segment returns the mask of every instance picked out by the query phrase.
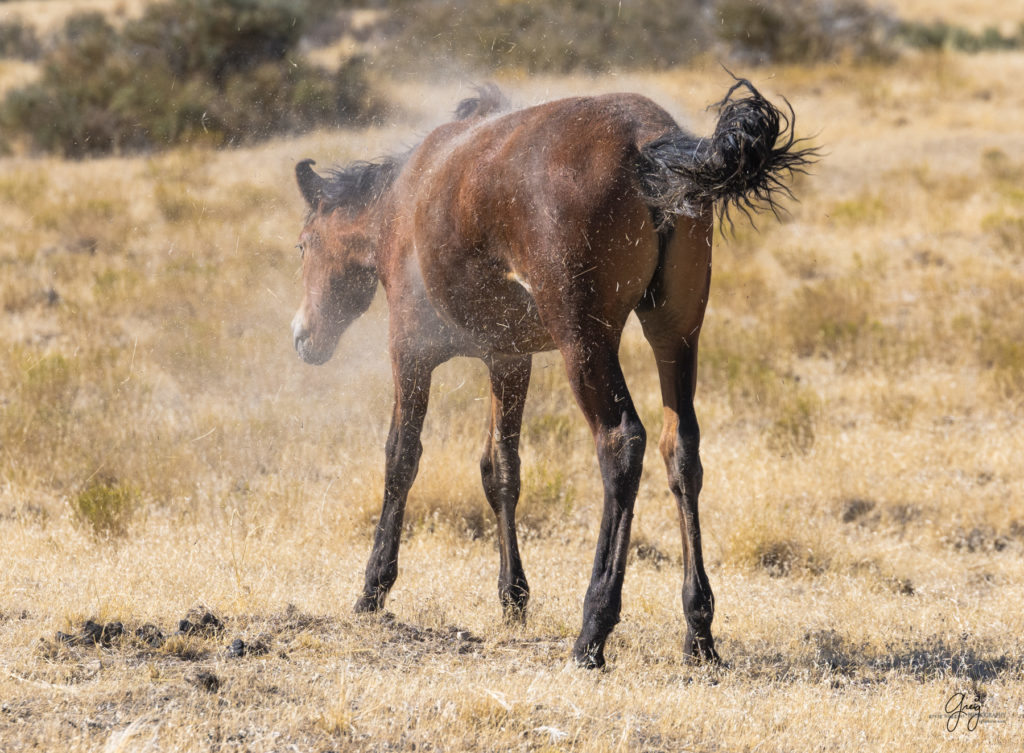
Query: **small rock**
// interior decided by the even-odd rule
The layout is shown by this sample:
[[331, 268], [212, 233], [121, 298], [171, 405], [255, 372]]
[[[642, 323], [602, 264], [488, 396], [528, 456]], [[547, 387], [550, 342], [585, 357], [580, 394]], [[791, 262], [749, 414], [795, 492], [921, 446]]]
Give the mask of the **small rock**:
[[82, 236], [69, 244], [68, 249], [71, 253], [82, 253], [90, 255], [95, 255], [98, 249], [99, 244], [96, 238], [89, 236]]

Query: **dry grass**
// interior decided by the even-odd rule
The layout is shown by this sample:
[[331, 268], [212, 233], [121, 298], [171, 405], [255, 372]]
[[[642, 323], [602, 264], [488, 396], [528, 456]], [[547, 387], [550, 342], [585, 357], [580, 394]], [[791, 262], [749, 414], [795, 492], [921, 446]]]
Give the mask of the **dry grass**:
[[[573, 405], [556, 356], [538, 356], [524, 434], [523, 552], [534, 595], [524, 629], [501, 626], [496, 591], [497, 552], [476, 469], [486, 420], [484, 369], [464, 360], [438, 370], [390, 619], [350, 615], [377, 513], [390, 394], [382, 302], [346, 335], [335, 361], [320, 370], [301, 365], [291, 350], [287, 326], [300, 295], [294, 242], [303, 210], [290, 171], [299, 158], [344, 162], [409, 144], [421, 128], [322, 133], [232, 152], [178, 151], [155, 157], [67, 163], [49, 159], [5, 158], [0, 169], [0, 692], [0, 749], [123, 750], [862, 750], [1013, 749], [1024, 728], [1024, 545], [1022, 241], [1024, 138], [1012, 125], [1024, 119], [1024, 54], [919, 59], [899, 68], [745, 71], [793, 102], [801, 129], [829, 152], [788, 217], [719, 241], [697, 402], [703, 430], [705, 547], [718, 607], [715, 625], [726, 669], [693, 668], [681, 661], [680, 550], [674, 512], [653, 445], [642, 484], [622, 621], [609, 642], [610, 671], [589, 673], [566, 667], [597, 534], [599, 487], [590, 436]], [[630, 88], [648, 92], [705, 131], [710, 117], [698, 108], [719, 98], [729, 82], [719, 68], [623, 78], [505, 81], [520, 102], [568, 92]], [[651, 356], [632, 326], [622, 348], [627, 377], [652, 435], [660, 412]], [[984, 696], [982, 725], [947, 732], [943, 706], [957, 690]], [[223, 630], [173, 635], [180, 619], [199, 606], [223, 619]], [[82, 640], [86, 620], [125, 628], [121, 637]], [[456, 87], [422, 86], [431, 102], [455, 103]], [[227, 648], [237, 639], [258, 650], [233, 658]]]
[[70, 15], [81, 12], [102, 12], [115, 24], [119, 23], [142, 14], [146, 6], [157, 0], [7, 0], [0, 8], [0, 20], [18, 18], [36, 27], [37, 31], [43, 34], [48, 34], [59, 30]]
[[1001, 27], [1005, 31], [1013, 31], [1021, 20], [1021, 11], [1019, 7], [1001, 0], [942, 0], [938, 2], [931, 0], [869, 0], [871, 4], [888, 11], [908, 20], [931, 22], [939, 20], [978, 31], [991, 26]]

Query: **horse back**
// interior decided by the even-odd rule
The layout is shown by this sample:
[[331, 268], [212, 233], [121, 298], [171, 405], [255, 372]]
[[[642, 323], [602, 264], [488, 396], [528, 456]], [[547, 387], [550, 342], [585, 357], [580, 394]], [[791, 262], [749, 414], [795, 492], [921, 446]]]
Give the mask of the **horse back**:
[[405, 258], [405, 275], [423, 279], [423, 293], [442, 317], [470, 333], [486, 348], [532, 351], [552, 347], [552, 321], [581, 310], [618, 329], [646, 291], [658, 263], [658, 237], [653, 218], [638, 189], [636, 168], [640, 146], [679, 126], [664, 110], [640, 95], [622, 94], [560, 100], [515, 112], [452, 122], [437, 129], [416, 149], [394, 189], [403, 217], [396, 255]]

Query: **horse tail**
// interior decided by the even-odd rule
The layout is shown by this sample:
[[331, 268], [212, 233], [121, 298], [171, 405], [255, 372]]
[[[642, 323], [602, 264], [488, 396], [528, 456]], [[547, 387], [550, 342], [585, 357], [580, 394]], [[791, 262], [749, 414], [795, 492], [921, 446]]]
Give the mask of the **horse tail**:
[[[788, 114], [771, 103], [746, 79], [738, 78], [723, 99], [714, 105], [721, 113], [711, 138], [698, 138], [677, 129], [641, 147], [639, 170], [642, 194], [658, 217], [660, 225], [670, 225], [676, 215], [697, 216], [711, 206], [716, 208], [720, 220], [729, 220], [730, 208], [737, 207], [752, 220], [750, 212], [767, 208], [777, 215], [779, 197], [794, 198], [787, 184], [794, 173], [806, 173], [806, 169], [820, 154], [814, 147], [799, 147], [805, 140], [794, 137], [795, 114], [787, 101]], [[733, 95], [743, 87], [750, 95], [738, 99]]]

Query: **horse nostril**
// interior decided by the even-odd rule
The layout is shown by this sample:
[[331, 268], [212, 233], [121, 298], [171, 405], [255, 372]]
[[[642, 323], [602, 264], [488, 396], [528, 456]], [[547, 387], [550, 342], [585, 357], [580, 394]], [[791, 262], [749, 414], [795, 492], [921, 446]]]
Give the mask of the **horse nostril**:
[[295, 349], [299, 351], [301, 347], [309, 338], [309, 333], [305, 326], [301, 314], [297, 314], [292, 321], [292, 332]]

